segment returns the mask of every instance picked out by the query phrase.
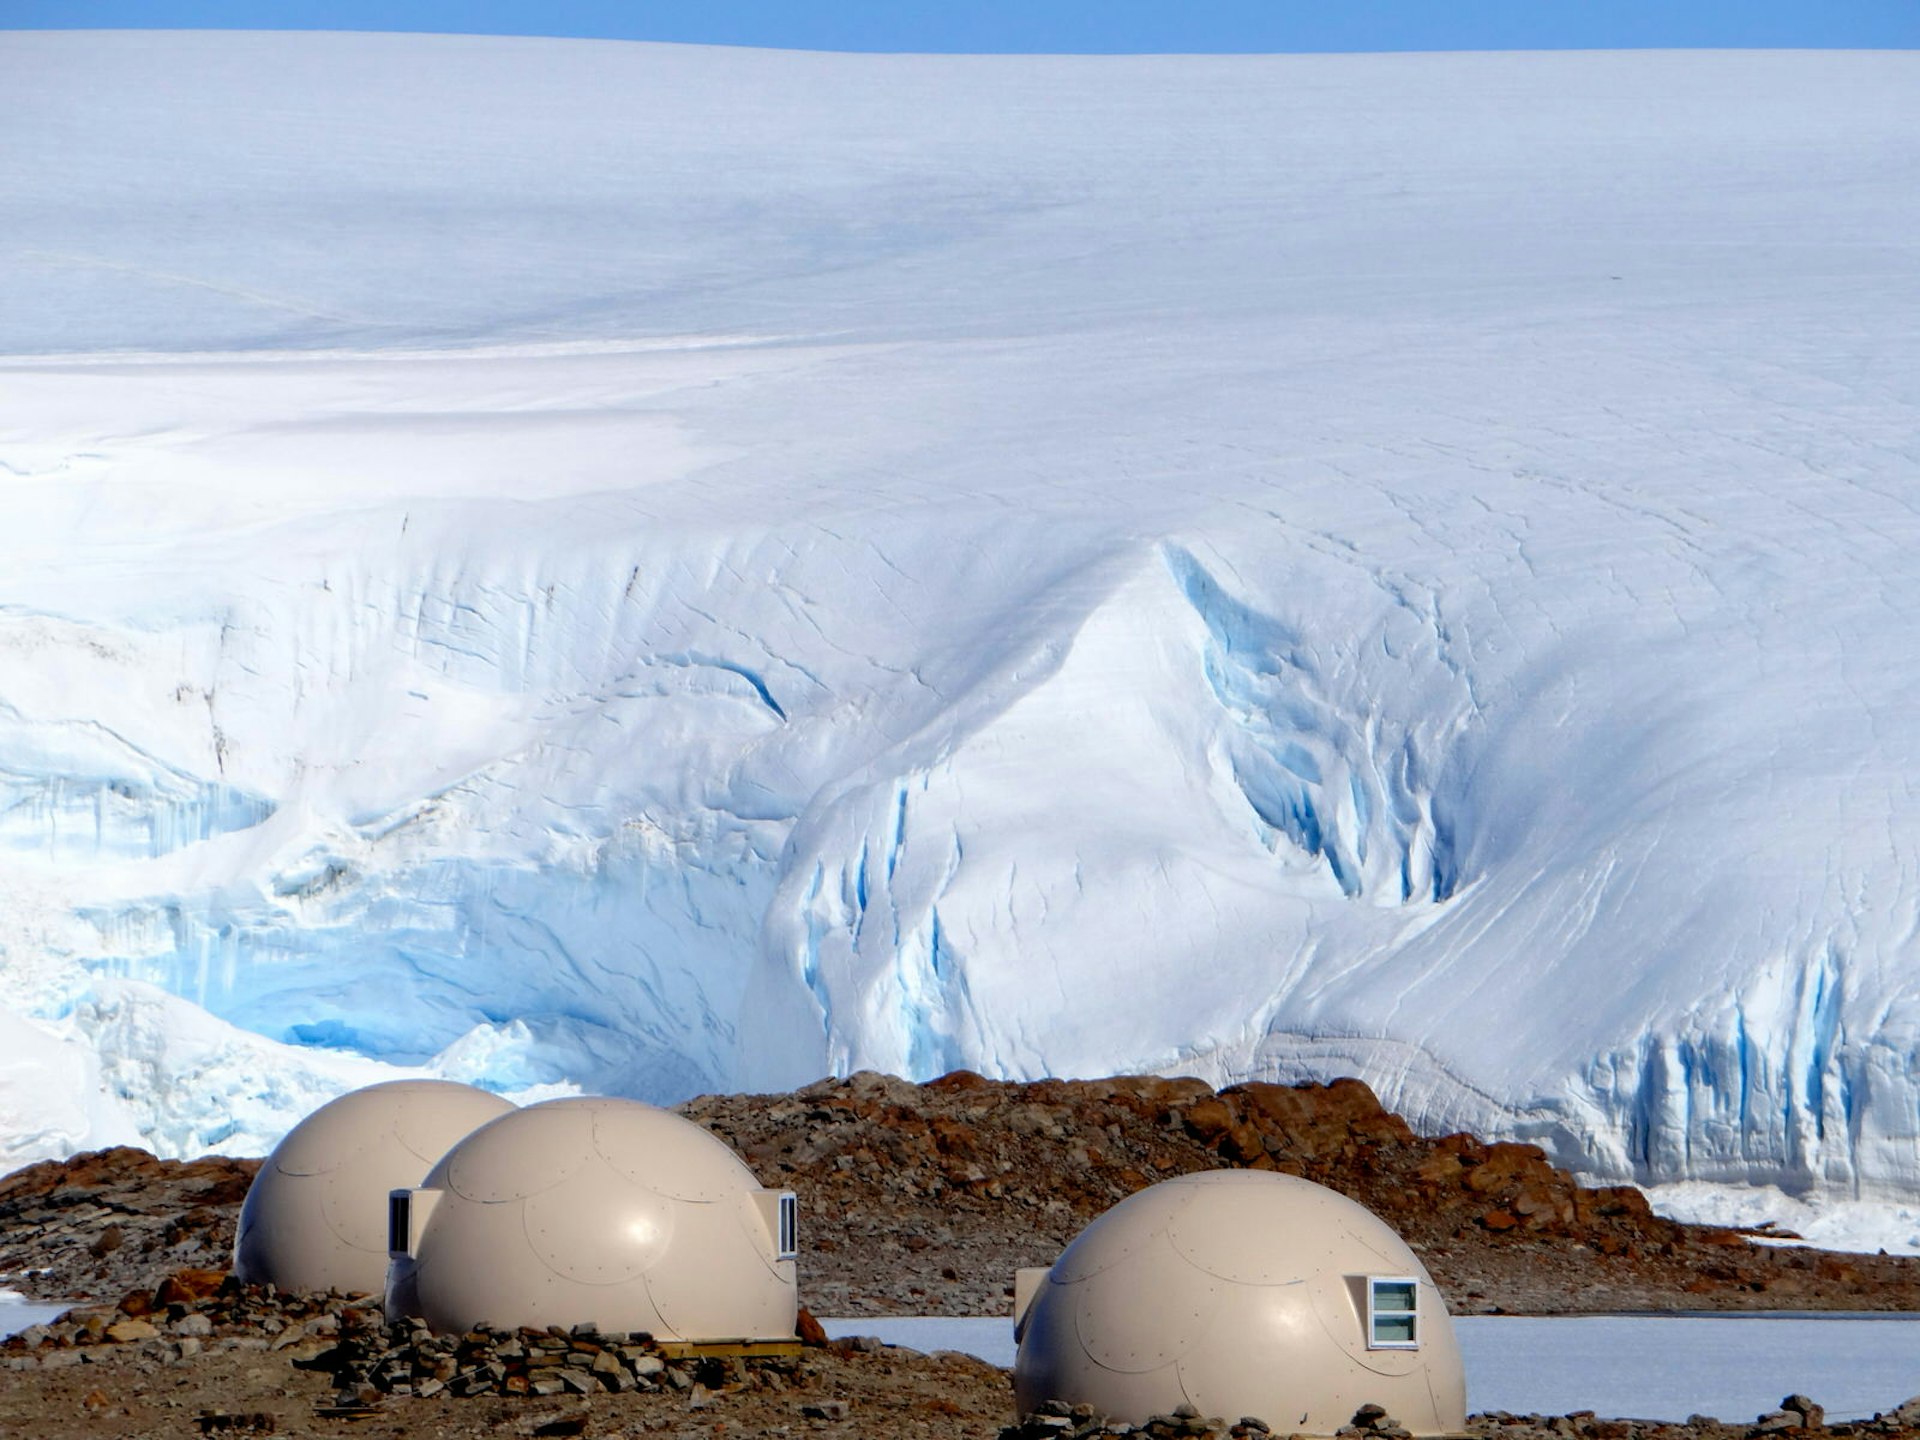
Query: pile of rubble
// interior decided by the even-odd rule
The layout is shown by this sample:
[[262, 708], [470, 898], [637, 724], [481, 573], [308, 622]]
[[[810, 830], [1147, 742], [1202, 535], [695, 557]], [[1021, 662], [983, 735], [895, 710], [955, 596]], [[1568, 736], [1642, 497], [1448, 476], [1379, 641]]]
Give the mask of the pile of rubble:
[[1124, 1440], [1223, 1440], [1264, 1440], [1272, 1433], [1265, 1421], [1247, 1416], [1231, 1424], [1221, 1418], [1204, 1418], [1192, 1405], [1183, 1405], [1170, 1414], [1152, 1416], [1144, 1425], [1136, 1426], [1114, 1422], [1097, 1414], [1091, 1405], [1070, 1405], [1061, 1401], [1051, 1401], [1000, 1432], [1000, 1440]]
[[[1822, 1406], [1798, 1394], [1785, 1397], [1779, 1409], [1742, 1425], [1695, 1414], [1683, 1422], [1599, 1418], [1590, 1410], [1561, 1416], [1517, 1415], [1499, 1411], [1471, 1416], [1467, 1432], [1478, 1440], [1755, 1440], [1785, 1434], [1831, 1437], [1869, 1437], [1873, 1440], [1911, 1440], [1920, 1435], [1920, 1396], [1870, 1420], [1827, 1425]], [[1137, 1426], [1109, 1421], [1089, 1406], [1053, 1401], [1000, 1431], [1000, 1440], [1227, 1440], [1263, 1440], [1273, 1432], [1264, 1421], [1250, 1416], [1231, 1423], [1220, 1417], [1204, 1418], [1190, 1405]], [[1408, 1432], [1378, 1405], [1363, 1405], [1350, 1424], [1337, 1431], [1338, 1440], [1406, 1440]]]
[[344, 1316], [366, 1299], [337, 1295], [280, 1295], [269, 1287], [243, 1287], [225, 1271], [187, 1268], [173, 1273], [153, 1289], [132, 1289], [114, 1306], [78, 1306], [49, 1323], [33, 1325], [0, 1342], [0, 1369], [55, 1368], [91, 1361], [110, 1349], [132, 1346], [152, 1360], [190, 1360], [205, 1349], [291, 1350], [295, 1359], [309, 1358], [333, 1346]]
[[[388, 1323], [378, 1303], [361, 1296], [281, 1294], [269, 1286], [245, 1286], [222, 1272], [186, 1269], [151, 1291], [133, 1290], [114, 1307], [78, 1307], [50, 1324], [35, 1325], [0, 1343], [0, 1369], [53, 1368], [86, 1363], [120, 1347], [134, 1347], [149, 1359], [179, 1362], [210, 1348], [283, 1351], [291, 1364], [326, 1374], [336, 1387], [335, 1406], [343, 1412], [371, 1406], [388, 1396], [555, 1396], [661, 1390], [685, 1392], [690, 1400], [753, 1389], [783, 1390], [800, 1359], [801, 1343], [741, 1345], [735, 1354], [685, 1353], [685, 1347], [657, 1345], [649, 1334], [603, 1334], [593, 1327], [507, 1330], [484, 1326], [461, 1335], [436, 1335], [419, 1319]], [[814, 1344], [825, 1339], [803, 1311], [802, 1328]]]
[[1802, 1394], [1785, 1396], [1779, 1408], [1743, 1424], [1695, 1414], [1683, 1422], [1599, 1418], [1590, 1410], [1563, 1416], [1493, 1412], [1472, 1416], [1468, 1428], [1483, 1440], [1758, 1440], [1762, 1437], [1779, 1436], [1870, 1437], [1880, 1440], [1911, 1440], [1920, 1435], [1920, 1395], [1867, 1420], [1827, 1423], [1823, 1407]]
[[[1097, 1414], [1092, 1406], [1051, 1401], [1000, 1432], [1000, 1440], [1232, 1440], [1265, 1440], [1274, 1433], [1266, 1421], [1249, 1415], [1231, 1423], [1220, 1417], [1204, 1417], [1192, 1404], [1183, 1404], [1169, 1414], [1155, 1415], [1140, 1426], [1117, 1422]], [[1355, 1414], [1349, 1424], [1336, 1431], [1337, 1440], [1412, 1440], [1408, 1431], [1376, 1404], [1365, 1404]]]
[[754, 1388], [785, 1389], [799, 1359], [800, 1345], [744, 1347], [739, 1355], [673, 1353], [678, 1347], [664, 1349], [645, 1333], [603, 1333], [592, 1327], [507, 1330], [483, 1326], [460, 1335], [436, 1335], [420, 1320], [387, 1323], [370, 1308], [344, 1311], [337, 1344], [304, 1363], [329, 1372], [339, 1388], [338, 1406], [374, 1405], [383, 1396], [430, 1397], [444, 1393], [459, 1398], [487, 1395], [543, 1397], [664, 1390], [685, 1392], [691, 1399]]

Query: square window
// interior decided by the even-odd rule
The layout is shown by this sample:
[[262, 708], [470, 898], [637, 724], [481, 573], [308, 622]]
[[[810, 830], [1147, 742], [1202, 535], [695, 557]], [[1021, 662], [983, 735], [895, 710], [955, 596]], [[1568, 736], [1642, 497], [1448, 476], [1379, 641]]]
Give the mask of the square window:
[[1418, 1280], [1406, 1277], [1370, 1277], [1368, 1283], [1367, 1341], [1368, 1349], [1413, 1349], [1419, 1346], [1418, 1321]]

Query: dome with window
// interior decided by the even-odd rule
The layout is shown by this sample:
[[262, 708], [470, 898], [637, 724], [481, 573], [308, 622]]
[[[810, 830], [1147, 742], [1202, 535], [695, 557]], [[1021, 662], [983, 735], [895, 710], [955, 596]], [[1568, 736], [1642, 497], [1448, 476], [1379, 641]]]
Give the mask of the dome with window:
[[1465, 1421], [1465, 1377], [1447, 1309], [1425, 1268], [1393, 1230], [1363, 1206], [1313, 1182], [1269, 1172], [1237, 1170], [1196, 1173], [1163, 1182], [1128, 1197], [1089, 1225], [1047, 1270], [1022, 1271], [1016, 1287], [1016, 1395], [1023, 1414], [1050, 1400], [1089, 1404], [1111, 1419], [1137, 1424], [1190, 1403], [1202, 1416], [1258, 1416], [1278, 1434], [1333, 1435], [1365, 1404], [1378, 1404], [1416, 1436], [1459, 1432]]

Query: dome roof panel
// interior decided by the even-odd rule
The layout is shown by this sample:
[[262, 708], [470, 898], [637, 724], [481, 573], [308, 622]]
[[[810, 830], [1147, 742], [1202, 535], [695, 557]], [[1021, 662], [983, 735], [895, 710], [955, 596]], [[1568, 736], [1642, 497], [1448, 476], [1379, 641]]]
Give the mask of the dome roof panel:
[[359, 1108], [355, 1114], [330, 1113], [324, 1106], [294, 1127], [273, 1151], [268, 1164], [285, 1175], [301, 1177], [324, 1175], [341, 1167], [371, 1145], [377, 1135], [391, 1132], [390, 1116], [385, 1113], [390, 1107], [377, 1104]]
[[1156, 1234], [1146, 1245], [1073, 1287], [1071, 1294], [1073, 1323], [1081, 1346], [1098, 1365], [1124, 1373], [1139, 1373], [1169, 1366], [1201, 1339], [1222, 1283], [1177, 1253], [1162, 1235]]
[[672, 1254], [648, 1273], [645, 1284], [670, 1335], [716, 1339], [793, 1333], [797, 1304], [791, 1262], [780, 1268], [765, 1264], [758, 1244], [745, 1243], [736, 1204], [674, 1202], [678, 1227]]
[[505, 1115], [469, 1135], [437, 1165], [428, 1183], [440, 1180], [464, 1198], [484, 1203], [501, 1203], [524, 1198], [558, 1186], [579, 1171], [595, 1155], [591, 1103], [571, 1099], [544, 1102]]
[[666, 1254], [674, 1239], [677, 1203], [634, 1183], [604, 1165], [584, 1167], [571, 1185], [531, 1196], [523, 1202], [523, 1221], [528, 1241], [539, 1260], [561, 1276], [590, 1286], [626, 1283], [646, 1273]]
[[1051, 1268], [1050, 1279], [1057, 1284], [1070, 1285], [1093, 1277], [1143, 1249], [1164, 1231], [1175, 1216], [1193, 1200], [1193, 1189], [1173, 1182], [1163, 1182], [1125, 1198], [1095, 1220], [1073, 1240]]
[[518, 1108], [511, 1101], [491, 1092], [450, 1082], [407, 1082], [417, 1087], [408, 1103], [399, 1106], [394, 1116], [393, 1132], [398, 1142], [421, 1161], [422, 1176], [460, 1139], [481, 1126]]
[[1177, 1367], [1183, 1395], [1205, 1414], [1230, 1409], [1261, 1415], [1279, 1431], [1327, 1435], [1347, 1424], [1356, 1409], [1369, 1400], [1388, 1405], [1392, 1414], [1420, 1434], [1448, 1427], [1435, 1411], [1420, 1372], [1428, 1362], [1418, 1351], [1365, 1351], [1362, 1322], [1349, 1309], [1329, 1324], [1324, 1299], [1340, 1283], [1336, 1277], [1330, 1287], [1320, 1277], [1294, 1286], [1229, 1285], [1224, 1291], [1207, 1342], [1184, 1354]]
[[1333, 1261], [1348, 1239], [1343, 1197], [1311, 1182], [1262, 1172], [1220, 1172], [1224, 1175], [1257, 1176], [1262, 1183], [1241, 1183], [1225, 1178], [1205, 1184], [1205, 1203], [1186, 1206], [1169, 1220], [1168, 1235], [1175, 1249], [1214, 1276], [1244, 1284], [1280, 1284], [1296, 1281]]
[[246, 1283], [271, 1283], [288, 1290], [310, 1288], [307, 1282], [327, 1277], [330, 1258], [341, 1250], [329, 1229], [321, 1205], [321, 1188], [327, 1183], [324, 1177], [287, 1175], [266, 1164], [255, 1176], [243, 1203], [236, 1228], [234, 1271]]
[[327, 1228], [345, 1247], [381, 1257], [382, 1268], [387, 1251], [388, 1194], [392, 1189], [418, 1185], [427, 1165], [390, 1131], [360, 1150], [353, 1166], [311, 1178]]
[[759, 1188], [755, 1177], [726, 1144], [692, 1121], [671, 1112], [635, 1102], [608, 1102], [593, 1111], [594, 1144], [598, 1153], [615, 1170], [661, 1194], [683, 1201], [708, 1202]]
[[402, 1297], [438, 1331], [461, 1331], [482, 1323], [516, 1326], [570, 1325], [591, 1317], [579, 1312], [578, 1297], [603, 1293], [603, 1287], [586, 1287], [556, 1271], [533, 1253], [525, 1230], [523, 1202], [471, 1203], [450, 1194], [433, 1210], [416, 1261], [396, 1261], [391, 1270], [387, 1298], [389, 1306]]
[[271, 1162], [284, 1173], [295, 1175], [323, 1174], [339, 1168], [355, 1155], [383, 1137], [396, 1135], [429, 1165], [461, 1137], [488, 1120], [513, 1109], [511, 1102], [464, 1084], [438, 1080], [406, 1080], [378, 1084], [347, 1093], [319, 1108], [295, 1126], [274, 1150]]

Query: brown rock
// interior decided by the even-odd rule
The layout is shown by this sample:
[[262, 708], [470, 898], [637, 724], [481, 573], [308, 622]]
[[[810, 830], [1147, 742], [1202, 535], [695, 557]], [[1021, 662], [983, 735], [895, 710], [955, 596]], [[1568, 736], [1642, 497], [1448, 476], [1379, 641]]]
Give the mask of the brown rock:
[[936, 1147], [941, 1154], [959, 1157], [971, 1156], [976, 1148], [976, 1134], [973, 1127], [961, 1121], [943, 1117], [937, 1117], [929, 1122], [929, 1131]]
[[1183, 1120], [1188, 1132], [1205, 1143], [1211, 1143], [1223, 1134], [1235, 1123], [1236, 1117], [1231, 1107], [1219, 1097], [1212, 1096], [1195, 1101], [1184, 1108]]
[[1122, 1104], [1143, 1117], [1161, 1119], [1180, 1107], [1214, 1093], [1211, 1086], [1194, 1077], [1122, 1076], [1091, 1082], [1092, 1088], [1113, 1102]]
[[1600, 1218], [1622, 1217], [1641, 1222], [1654, 1220], [1650, 1205], [1643, 1193], [1630, 1185], [1575, 1191], [1579, 1217], [1585, 1222]]
[[1231, 1160], [1244, 1164], [1266, 1161], [1268, 1147], [1260, 1129], [1244, 1120], [1236, 1120], [1228, 1126], [1218, 1140], [1219, 1153]]
[[1574, 1206], [1570, 1196], [1561, 1192], [1559, 1187], [1530, 1181], [1523, 1185], [1511, 1204], [1513, 1211], [1535, 1229], [1571, 1224], [1575, 1217]]
[[1489, 1193], [1529, 1179], [1551, 1185], [1557, 1173], [1546, 1161], [1544, 1153], [1536, 1145], [1502, 1142], [1486, 1147], [1485, 1157], [1468, 1175], [1466, 1185], [1477, 1193]]
[[1841, 1286], [1853, 1286], [1861, 1283], [1862, 1273], [1857, 1266], [1838, 1256], [1825, 1256], [1816, 1262], [1816, 1271], [1822, 1280]]
[[153, 1299], [156, 1307], [161, 1308], [177, 1303], [193, 1303], [212, 1298], [219, 1294], [228, 1277], [227, 1271], [189, 1268], [177, 1270], [165, 1278], [154, 1293]]
[[133, 1147], [114, 1147], [106, 1150], [80, 1153], [64, 1161], [47, 1161], [26, 1167], [0, 1182], [0, 1204], [52, 1193], [57, 1190], [97, 1189], [111, 1178], [120, 1178], [152, 1172], [161, 1163], [151, 1154]]
[[1803, 1394], [1796, 1393], [1787, 1396], [1780, 1403], [1782, 1411], [1799, 1415], [1807, 1428], [1821, 1428], [1824, 1424], [1824, 1408]]
[[143, 1318], [153, 1313], [155, 1308], [154, 1297], [151, 1291], [142, 1288], [129, 1291], [118, 1303], [118, 1308], [121, 1313], [131, 1318]]

